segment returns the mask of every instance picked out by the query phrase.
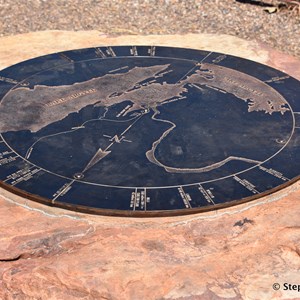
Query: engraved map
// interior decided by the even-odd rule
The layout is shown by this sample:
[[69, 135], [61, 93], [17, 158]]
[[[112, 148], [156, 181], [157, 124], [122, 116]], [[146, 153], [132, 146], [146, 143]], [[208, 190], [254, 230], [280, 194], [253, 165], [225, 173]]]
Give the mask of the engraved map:
[[[17, 65], [2, 71], [1, 82], [0, 121], [1, 143], [0, 170], [4, 187], [24, 190], [33, 195], [34, 200], [59, 206], [70, 205], [92, 213], [140, 215], [149, 214], [157, 215], [159, 211], [182, 213], [206, 210], [229, 205], [231, 201], [254, 198], [262, 192], [285, 184], [298, 175], [281, 166], [278, 170], [272, 163], [284, 154], [289, 160], [297, 149], [299, 117], [296, 99], [299, 88], [299, 82], [283, 73], [262, 65], [223, 54], [185, 49], [158, 47], [134, 46], [130, 47], [103, 47], [70, 51], [41, 58], [44, 63], [24, 62], [27, 71], [22, 75], [23, 66]], [[287, 93], [283, 87], [287, 85], [292, 85]]]

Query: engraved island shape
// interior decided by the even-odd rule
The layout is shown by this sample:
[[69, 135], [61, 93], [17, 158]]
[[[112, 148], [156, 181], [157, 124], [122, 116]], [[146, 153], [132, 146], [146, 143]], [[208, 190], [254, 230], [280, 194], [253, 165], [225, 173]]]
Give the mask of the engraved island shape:
[[270, 114], [274, 112], [279, 112], [282, 114], [289, 109], [286, 100], [279, 93], [269, 86], [256, 78], [241, 72], [228, 68], [212, 64], [202, 63], [200, 69], [183, 81], [183, 83], [199, 84], [218, 89], [221, 91], [233, 94], [238, 98], [248, 103], [248, 112], [257, 111], [263, 111]]
[[[248, 111], [264, 111], [270, 114], [277, 112], [283, 113], [289, 109], [285, 100], [279, 93], [266, 84], [251, 76], [235, 70], [211, 64], [202, 63], [196, 65], [193, 73], [187, 75], [176, 83], [161, 83], [155, 82], [155, 77], [163, 77], [166, 70], [170, 68], [170, 64], [158, 65], [147, 67], [135, 67], [126, 72], [109, 74], [71, 85], [53, 86], [37, 85], [32, 89], [25, 87], [19, 87], [12, 90], [4, 97], [0, 104], [0, 132], [27, 130], [36, 132], [48, 125], [63, 119], [71, 113], [77, 112], [88, 105], [94, 105], [108, 107], [126, 100], [130, 100], [133, 104], [126, 114], [134, 110], [148, 107], [153, 108], [169, 99], [182, 96], [187, 90], [188, 85], [204, 86], [215, 89], [225, 93], [231, 93], [248, 104]], [[150, 80], [142, 85], [138, 84], [146, 80]], [[11, 122], [11, 115], [14, 115], [14, 122]]]
[[[159, 73], [167, 69], [170, 65], [158, 65], [147, 67], [135, 67], [124, 73], [109, 74], [71, 85], [54, 86], [36, 85], [33, 89], [20, 87], [12, 90], [3, 98], [0, 104], [0, 132], [27, 130], [32, 132], [36, 132], [50, 124], [61, 120], [71, 113], [77, 112], [88, 105], [92, 105], [98, 103], [102, 106], [110, 106], [117, 103], [117, 99], [110, 96], [114, 94], [121, 94], [133, 88], [138, 83], [155, 76], [159, 77]], [[15, 116], [14, 122], [11, 122], [11, 115]]]

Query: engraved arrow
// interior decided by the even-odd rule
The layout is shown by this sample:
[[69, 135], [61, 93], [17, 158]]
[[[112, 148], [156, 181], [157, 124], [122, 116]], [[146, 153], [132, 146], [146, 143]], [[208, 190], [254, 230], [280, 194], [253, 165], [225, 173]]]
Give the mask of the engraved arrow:
[[82, 172], [83, 173], [89, 169], [105, 157], [109, 154], [111, 153], [111, 151], [107, 151], [103, 150], [100, 148], [99, 148], [95, 155], [92, 158]]
[[[96, 164], [113, 151], [107, 151], [116, 143], [121, 143], [121, 141], [125, 138], [123, 135], [130, 130], [141, 117], [149, 112], [148, 110], [145, 110], [138, 118], [121, 133], [121, 137], [120, 139], [118, 135], [114, 135], [113, 137], [108, 136], [112, 139], [110, 139], [111, 143], [103, 150], [100, 147], [95, 154], [85, 167], [82, 172], [74, 174], [73, 177], [78, 180], [83, 178], [85, 172]], [[126, 140], [130, 143], [131, 141]]]

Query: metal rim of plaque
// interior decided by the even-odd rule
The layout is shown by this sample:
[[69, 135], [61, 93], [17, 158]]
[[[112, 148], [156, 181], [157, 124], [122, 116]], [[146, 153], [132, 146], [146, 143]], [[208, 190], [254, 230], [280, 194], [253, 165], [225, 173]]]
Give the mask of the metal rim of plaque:
[[181, 215], [214, 210], [247, 202], [272, 193], [290, 185], [299, 179], [300, 156], [300, 81], [276, 69], [245, 59], [225, 54], [200, 50], [155, 46], [103, 46], [50, 54], [19, 63], [0, 71], [0, 186], [18, 195], [48, 205], [87, 213], [118, 216], [147, 217]]

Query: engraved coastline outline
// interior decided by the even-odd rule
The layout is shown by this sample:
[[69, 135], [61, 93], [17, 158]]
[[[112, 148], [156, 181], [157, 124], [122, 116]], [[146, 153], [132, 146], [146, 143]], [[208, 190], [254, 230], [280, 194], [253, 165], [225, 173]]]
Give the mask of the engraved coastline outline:
[[[260, 163], [251, 159], [229, 156], [224, 160], [203, 168], [173, 168], [162, 164], [155, 158], [155, 151], [161, 141], [177, 126], [169, 121], [156, 118], [159, 113], [157, 106], [162, 105], [171, 99], [180, 100], [186, 98], [181, 95], [188, 90], [186, 86], [190, 85], [200, 88], [204, 86], [215, 89], [224, 93], [231, 93], [248, 104], [248, 111], [263, 111], [270, 114], [277, 112], [283, 114], [289, 109], [285, 100], [279, 93], [266, 84], [251, 76], [231, 69], [212, 64], [200, 63], [194, 73], [173, 84], [156, 82], [155, 77], [161, 77], [165, 74], [171, 72], [169, 64], [146, 67], [135, 67], [124, 73], [107, 74], [101, 77], [91, 79], [84, 82], [61, 86], [51, 86], [38, 85], [31, 89], [23, 86], [10, 91], [3, 99], [0, 104], [0, 132], [26, 130], [35, 132], [52, 123], [61, 120], [71, 113], [76, 112], [88, 105], [92, 105], [108, 107], [124, 101], [129, 100], [134, 104], [125, 113], [146, 107], [152, 109], [154, 113], [152, 119], [156, 121], [170, 123], [171, 127], [163, 133], [161, 137], [152, 144], [152, 148], [146, 153], [147, 160], [163, 168], [168, 172], [177, 173], [195, 173], [206, 172], [219, 167], [231, 160], [241, 160], [251, 163]], [[13, 113], [16, 122], [11, 123], [10, 117]], [[153, 79], [145, 83], [138, 84], [149, 79]]]

